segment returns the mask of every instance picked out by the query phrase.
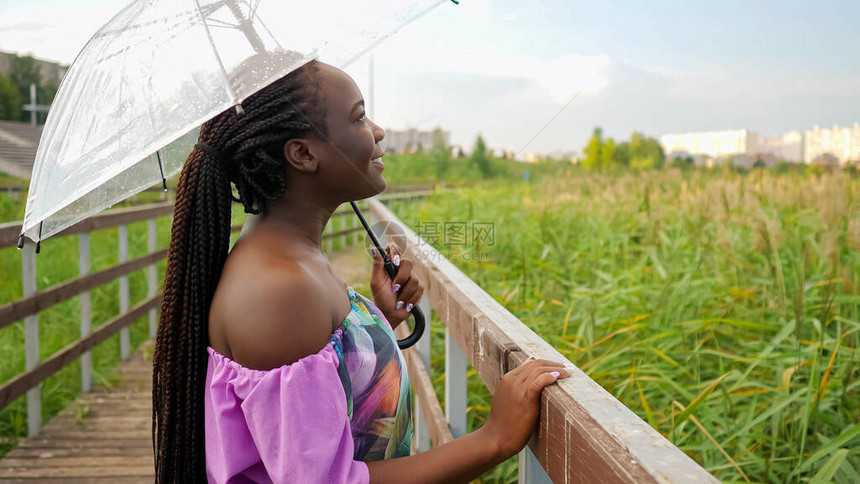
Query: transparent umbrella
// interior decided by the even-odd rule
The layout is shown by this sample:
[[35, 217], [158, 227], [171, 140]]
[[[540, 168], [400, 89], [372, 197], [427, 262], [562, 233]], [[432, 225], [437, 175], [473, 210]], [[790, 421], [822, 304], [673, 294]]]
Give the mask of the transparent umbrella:
[[[19, 249], [27, 236], [37, 244], [62, 230], [161, 181], [166, 189], [166, 178], [178, 173], [196, 141], [199, 126], [234, 105], [240, 111], [243, 99], [315, 58], [343, 69], [392, 33], [447, 0], [134, 0], [98, 31], [71, 65], [52, 104], [40, 142], [32, 174]], [[412, 310], [415, 326], [411, 336], [398, 342], [402, 349], [415, 344], [424, 330], [424, 316], [418, 308]], [[353, 207], [377, 248], [379, 243], [354, 203]], [[398, 270], [384, 254], [386, 271], [393, 279]]]
[[192, 149], [199, 125], [234, 105], [240, 110], [243, 99], [316, 57], [342, 69], [404, 25], [447, 0], [324, 0], [302, 1], [276, 0], [136, 0], [129, 4], [95, 34], [70, 67], [53, 102], [41, 138], [32, 173], [20, 245], [24, 236], [38, 242], [177, 173]]

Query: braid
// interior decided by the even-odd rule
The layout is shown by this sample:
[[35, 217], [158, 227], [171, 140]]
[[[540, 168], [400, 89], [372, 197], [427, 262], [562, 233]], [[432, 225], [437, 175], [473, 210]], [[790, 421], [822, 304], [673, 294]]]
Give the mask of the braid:
[[[208, 150], [195, 149], [186, 161], [178, 183], [160, 319], [153, 360], [153, 443], [155, 459], [156, 482], [171, 483], [206, 482], [205, 463], [204, 389], [207, 370], [208, 318], [211, 303], [229, 251], [231, 220], [231, 200], [242, 203], [246, 213], [265, 213], [270, 202], [283, 196], [287, 188], [287, 173], [283, 150], [284, 142], [305, 134], [326, 135], [316, 61], [312, 61], [248, 98], [243, 104], [244, 114], [238, 116], [232, 108], [201, 126], [199, 141], [221, 155], [216, 157]], [[235, 185], [238, 198], [233, 193], [231, 185]]]

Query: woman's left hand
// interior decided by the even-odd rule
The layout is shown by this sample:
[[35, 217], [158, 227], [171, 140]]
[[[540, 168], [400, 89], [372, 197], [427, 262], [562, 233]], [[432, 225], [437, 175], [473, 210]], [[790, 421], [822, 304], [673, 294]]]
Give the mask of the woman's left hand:
[[411, 310], [419, 303], [424, 292], [424, 288], [417, 276], [412, 273], [412, 260], [402, 258], [399, 250], [395, 244], [389, 243], [386, 247], [389, 251], [388, 257], [393, 260], [398, 267], [398, 272], [393, 281], [384, 269], [384, 261], [381, 254], [377, 253], [374, 257], [370, 284], [374, 302], [394, 329], [411, 315]]

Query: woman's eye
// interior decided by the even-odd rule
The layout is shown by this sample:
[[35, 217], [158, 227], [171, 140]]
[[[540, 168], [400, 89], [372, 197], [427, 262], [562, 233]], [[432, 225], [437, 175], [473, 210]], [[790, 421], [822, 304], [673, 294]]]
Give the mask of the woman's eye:
[[366, 113], [362, 113], [362, 114], [358, 119], [358, 120], [356, 121], [361, 122], [365, 120], [366, 120]]

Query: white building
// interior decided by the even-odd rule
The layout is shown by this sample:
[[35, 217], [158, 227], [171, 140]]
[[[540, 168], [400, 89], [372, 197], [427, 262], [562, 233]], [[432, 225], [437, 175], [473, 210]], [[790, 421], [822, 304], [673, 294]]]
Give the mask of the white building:
[[804, 148], [803, 161], [808, 164], [821, 155], [828, 154], [833, 155], [841, 164], [860, 161], [860, 123], [854, 123], [852, 127], [846, 127], [842, 128], [836, 125], [831, 129], [820, 129], [817, 125], [811, 130], [804, 131]]
[[746, 129], [740, 130], [731, 130], [693, 133], [667, 134], [660, 137], [660, 141], [665, 153], [677, 153], [702, 154], [714, 157], [756, 153], [759, 149], [759, 135]]
[[790, 131], [779, 136], [767, 138], [760, 138], [759, 149], [759, 153], [764, 153], [771, 154], [779, 160], [783, 160], [794, 163], [800, 163], [804, 162], [804, 136], [802, 132], [798, 131]]

